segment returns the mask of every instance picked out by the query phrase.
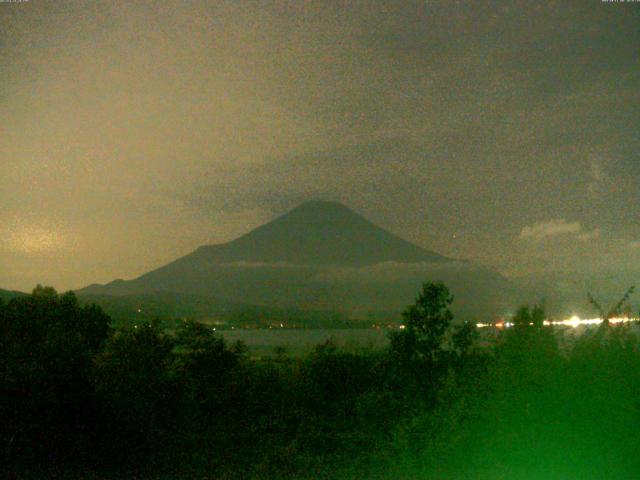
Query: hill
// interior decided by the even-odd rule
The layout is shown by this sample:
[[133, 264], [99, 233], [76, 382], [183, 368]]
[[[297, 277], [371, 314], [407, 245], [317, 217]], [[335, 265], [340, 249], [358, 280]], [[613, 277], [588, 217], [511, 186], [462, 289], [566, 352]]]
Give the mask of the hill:
[[12, 291], [0, 289], [0, 299], [6, 302], [16, 297], [26, 296], [27, 294], [22, 292], [16, 291]]

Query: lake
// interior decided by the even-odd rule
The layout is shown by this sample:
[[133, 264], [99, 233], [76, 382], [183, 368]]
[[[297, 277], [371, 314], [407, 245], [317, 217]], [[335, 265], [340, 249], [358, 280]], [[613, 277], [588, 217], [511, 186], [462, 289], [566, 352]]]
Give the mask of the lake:
[[333, 340], [337, 345], [351, 350], [362, 349], [375, 349], [385, 347], [388, 343], [388, 329], [277, 329], [246, 329], [224, 330], [217, 332], [223, 336], [229, 344], [239, 340], [245, 343], [252, 355], [273, 355], [276, 347], [284, 347], [287, 354], [301, 354], [311, 350], [317, 345], [329, 339]]

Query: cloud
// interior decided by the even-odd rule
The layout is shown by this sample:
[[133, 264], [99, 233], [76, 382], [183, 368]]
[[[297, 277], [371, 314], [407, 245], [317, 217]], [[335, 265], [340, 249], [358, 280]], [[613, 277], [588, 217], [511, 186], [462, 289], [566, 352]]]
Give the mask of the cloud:
[[604, 168], [603, 164], [601, 160], [597, 158], [592, 158], [590, 165], [590, 169], [589, 173], [590, 181], [588, 185], [588, 192], [591, 197], [595, 197], [600, 196], [603, 192], [606, 184], [609, 178]]
[[[594, 4], [588, 9], [575, 2], [415, 2], [350, 2], [349, 12], [334, 2], [248, 2], [128, 2], [126, 10], [114, 2], [95, 2], [88, 11], [84, 2], [30, 2], [29, 8], [0, 8], [0, 43], [3, 47], [0, 99], [2, 117], [11, 118], [12, 129], [0, 137], [0, 214], [3, 219], [31, 212], [39, 219], [54, 216], [68, 229], [38, 222], [0, 237], [0, 285], [25, 289], [54, 277], [59, 289], [120, 277], [131, 278], [205, 244], [229, 240], [310, 198], [340, 200], [383, 227], [444, 254], [513, 267], [519, 253], [512, 243], [524, 219], [567, 218], [606, 225], [608, 233], [640, 238], [640, 226], [628, 221], [638, 212], [637, 65], [639, 32], [636, 19], [623, 9]], [[30, 261], [50, 258], [51, 252], [76, 264], [45, 264], [39, 272]], [[16, 271], [33, 276], [15, 283]], [[582, 230], [570, 239], [578, 246]], [[611, 262], [624, 265], [623, 253]], [[76, 237], [83, 248], [71, 248]]]
[[546, 238], [558, 236], [562, 235], [566, 236], [570, 236], [575, 239], [584, 242], [600, 238], [601, 234], [601, 229], [599, 228], [589, 231], [584, 230], [580, 222], [568, 222], [564, 219], [556, 219], [545, 222], [539, 222], [532, 225], [523, 227], [519, 235], [520, 239], [525, 240], [540, 241]]
[[315, 267], [314, 265], [302, 264], [297, 264], [289, 262], [270, 262], [248, 261], [234, 261], [232, 262], [221, 263], [220, 266], [224, 267], [253, 268], [287, 269], [294, 268], [311, 268]]
[[600, 238], [601, 233], [601, 229], [597, 228], [589, 232], [585, 232], [578, 235], [577, 239], [581, 241], [587, 241], [596, 239]]
[[8, 219], [0, 230], [0, 249], [10, 254], [31, 255], [48, 255], [71, 251], [80, 247], [76, 233], [66, 225], [61, 222], [57, 222], [27, 218], [21, 219]]
[[475, 274], [494, 275], [491, 271], [482, 266], [462, 261], [453, 261], [444, 263], [422, 262], [414, 262], [408, 263], [392, 261], [388, 261], [372, 265], [357, 267], [345, 267], [331, 266], [319, 268], [315, 278], [320, 281], [334, 283], [351, 283], [370, 284], [392, 282], [400, 282], [409, 278], [420, 281], [426, 278], [436, 279], [445, 281], [450, 278]]
[[536, 223], [530, 226], [525, 226], [521, 231], [519, 237], [521, 239], [526, 240], [530, 239], [535, 241], [539, 241], [545, 238], [560, 235], [572, 234], [573, 235], [580, 234], [582, 230], [581, 222], [573, 222], [569, 223], [563, 219], [558, 219], [545, 222]]

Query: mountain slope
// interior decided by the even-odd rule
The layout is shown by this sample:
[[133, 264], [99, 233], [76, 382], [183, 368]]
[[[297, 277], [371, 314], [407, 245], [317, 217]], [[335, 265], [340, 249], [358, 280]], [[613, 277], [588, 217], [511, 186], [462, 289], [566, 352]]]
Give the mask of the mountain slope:
[[27, 294], [22, 292], [16, 291], [12, 291], [0, 289], [0, 298], [4, 301], [8, 301], [14, 298], [27, 296]]
[[373, 224], [347, 207], [335, 202], [311, 201], [306, 202], [284, 215], [224, 245], [202, 247], [196, 252], [199, 259], [221, 262], [247, 262], [284, 263], [307, 265], [325, 265], [358, 266], [370, 265], [387, 261], [406, 262], [427, 261], [431, 262], [446, 261], [445, 257], [417, 246]]
[[422, 280], [444, 280], [459, 297], [458, 303], [478, 312], [492, 311], [498, 297], [506, 292], [508, 282], [496, 272], [453, 260], [415, 245], [373, 224], [345, 206], [332, 202], [313, 201], [304, 203], [286, 214], [228, 243], [201, 247], [186, 256], [130, 281], [117, 280], [106, 285], [93, 285], [77, 292], [80, 296], [99, 295], [124, 296], [154, 294], [167, 298], [167, 294], [194, 295], [213, 306], [228, 302], [279, 308], [350, 312], [360, 315], [372, 311], [398, 312], [412, 300]]
[[242, 270], [252, 266], [268, 266], [272, 274], [284, 281], [289, 277], [300, 285], [304, 284], [304, 278], [299, 278], [301, 273], [320, 266], [361, 267], [387, 262], [411, 263], [420, 262], [448, 262], [448, 258], [417, 246], [373, 224], [347, 207], [335, 202], [311, 201], [304, 203], [282, 216], [228, 243], [201, 247], [190, 254], [131, 281], [117, 280], [104, 286], [94, 285], [82, 289], [78, 293], [125, 294], [159, 291], [193, 292], [215, 294], [216, 289], [227, 289], [214, 280], [215, 273], [227, 275], [230, 268], [237, 267]]

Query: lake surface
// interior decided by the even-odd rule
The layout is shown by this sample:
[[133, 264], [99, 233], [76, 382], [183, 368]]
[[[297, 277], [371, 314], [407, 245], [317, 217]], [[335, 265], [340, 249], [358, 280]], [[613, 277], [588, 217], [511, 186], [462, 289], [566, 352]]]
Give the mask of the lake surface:
[[[276, 347], [284, 347], [286, 355], [300, 355], [308, 352], [318, 345], [330, 339], [338, 346], [351, 351], [366, 349], [380, 349], [385, 347], [389, 344], [388, 335], [391, 330], [384, 328], [376, 329], [372, 328], [350, 329], [274, 329], [249, 329], [219, 330], [215, 333], [222, 335], [229, 344], [239, 340], [246, 344], [252, 356], [261, 356], [274, 355]], [[582, 326], [578, 328], [562, 327], [555, 328], [560, 346], [571, 344], [587, 330], [594, 327]], [[501, 331], [493, 328], [484, 328], [479, 331], [479, 344], [483, 346], [494, 345]], [[634, 326], [633, 330], [640, 335], [640, 326]]]
[[388, 329], [277, 329], [239, 329], [218, 331], [229, 344], [239, 340], [243, 341], [248, 346], [250, 354], [259, 355], [265, 355], [274, 354], [275, 347], [284, 347], [287, 354], [300, 354], [311, 350], [317, 345], [330, 339], [339, 346], [349, 349], [377, 349], [385, 347], [388, 343]]

